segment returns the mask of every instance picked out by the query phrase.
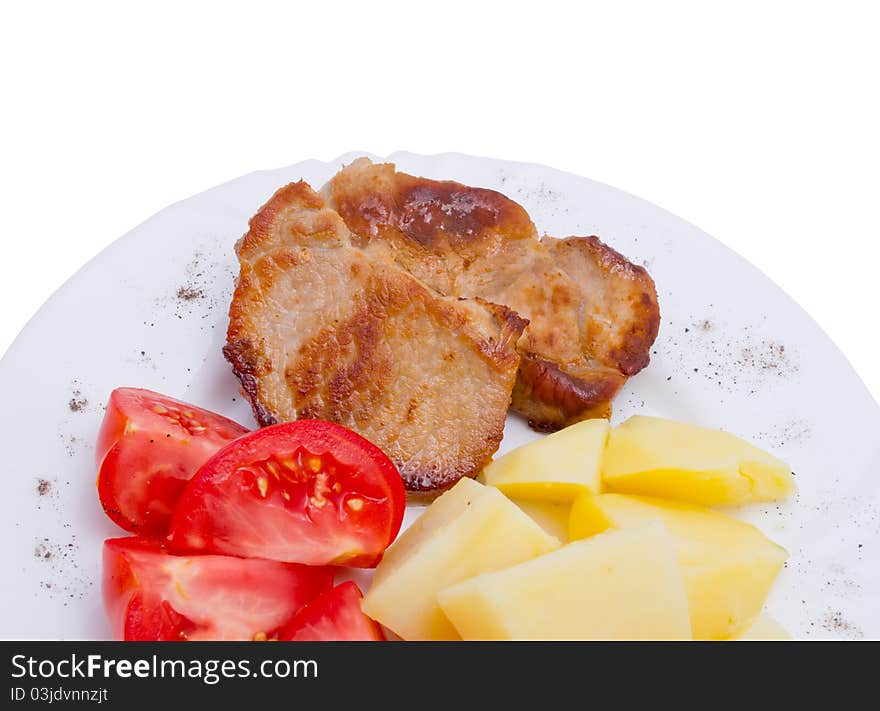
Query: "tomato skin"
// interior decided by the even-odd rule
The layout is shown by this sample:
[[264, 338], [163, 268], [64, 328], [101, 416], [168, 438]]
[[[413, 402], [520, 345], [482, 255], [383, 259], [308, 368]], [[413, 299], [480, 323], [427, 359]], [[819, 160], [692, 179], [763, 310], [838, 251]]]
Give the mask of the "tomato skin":
[[354, 581], [347, 581], [324, 593], [303, 607], [278, 633], [278, 641], [295, 641], [299, 642], [322, 641], [384, 641], [385, 637], [379, 624], [364, 614], [361, 609], [362, 593]]
[[[110, 622], [113, 638], [117, 640], [126, 640], [126, 629], [129, 623], [129, 612], [132, 618], [138, 614], [136, 610], [139, 584], [126, 556], [119, 549], [120, 545], [112, 539], [105, 541], [103, 552], [102, 591], [105, 611]], [[117, 539], [121, 542], [126, 539]]]
[[151, 391], [132, 388], [118, 388], [111, 393], [96, 444], [98, 472], [97, 487], [102, 506], [109, 517], [125, 530], [146, 535], [164, 535], [177, 501], [188, 480], [214, 453], [234, 439], [248, 432], [246, 428], [217, 414]]
[[220, 556], [175, 556], [170, 554], [160, 542], [138, 537], [107, 539], [104, 546], [103, 591], [104, 602], [115, 639], [149, 641], [274, 639], [304, 605], [332, 588], [334, 570], [327, 567], [311, 567], [294, 564]]
[[333, 423], [314, 420], [301, 420], [267, 427], [244, 436], [220, 450], [191, 479], [180, 498], [167, 537], [172, 550], [217, 553], [319, 565], [346, 565], [356, 567], [374, 567], [399, 531], [405, 508], [405, 490], [397, 469], [382, 451], [354, 432]]

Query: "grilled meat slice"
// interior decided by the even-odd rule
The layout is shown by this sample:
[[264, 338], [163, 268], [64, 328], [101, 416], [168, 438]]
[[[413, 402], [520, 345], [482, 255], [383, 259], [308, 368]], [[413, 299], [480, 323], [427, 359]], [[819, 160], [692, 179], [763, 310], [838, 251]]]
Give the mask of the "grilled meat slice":
[[540, 238], [525, 209], [500, 193], [447, 181], [436, 181], [396, 172], [393, 164], [374, 164], [363, 157], [339, 172], [321, 191], [355, 234], [356, 245], [382, 250], [394, 261], [441, 294], [470, 298], [479, 297], [511, 308], [530, 322], [517, 345], [522, 358], [511, 405], [526, 417], [536, 430], [554, 430], [585, 418], [609, 416], [611, 400], [628, 378], [646, 366], [659, 326], [659, 310], [654, 283], [644, 268], [631, 263], [596, 237]]
[[250, 221], [250, 230], [236, 246], [241, 268], [230, 310], [230, 320], [225, 351], [261, 425], [302, 418], [328, 419], [353, 429], [383, 449], [398, 466], [408, 490], [434, 492], [475, 473], [489, 460], [499, 445], [519, 362], [515, 345], [526, 323], [508, 308], [476, 300], [462, 300], [440, 296], [375, 249], [353, 247], [348, 227], [305, 182], [282, 187]]

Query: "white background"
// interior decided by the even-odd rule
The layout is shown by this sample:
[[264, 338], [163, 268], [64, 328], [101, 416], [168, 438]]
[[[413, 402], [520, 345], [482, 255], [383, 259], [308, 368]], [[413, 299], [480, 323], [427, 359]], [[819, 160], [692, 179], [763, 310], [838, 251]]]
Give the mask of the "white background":
[[0, 179], [3, 254], [0, 264], [0, 353], [55, 288], [110, 242], [166, 205], [246, 172], [316, 158], [327, 160], [349, 150], [434, 152], [451, 151], [544, 163], [589, 177], [637, 194], [693, 222], [751, 260], [802, 304], [845, 352], [876, 397], [880, 398], [878, 263], [880, 235], [880, 43], [872, 3], [606, 3], [372, 2], [289, 2], [205, 3], [5, 3], [0, 18]]

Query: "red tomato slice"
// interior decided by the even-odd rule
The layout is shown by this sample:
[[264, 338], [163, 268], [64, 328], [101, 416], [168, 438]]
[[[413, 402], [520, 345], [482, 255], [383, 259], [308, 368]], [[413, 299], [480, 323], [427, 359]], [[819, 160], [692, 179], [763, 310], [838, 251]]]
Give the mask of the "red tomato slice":
[[383, 641], [385, 638], [380, 625], [364, 614], [361, 609], [362, 593], [354, 581], [347, 581], [324, 593], [303, 607], [278, 633], [278, 640], [283, 641]]
[[405, 507], [405, 493], [399, 473], [384, 453], [362, 437], [338, 425], [313, 419], [274, 425], [244, 436], [227, 446], [205, 464], [187, 486], [180, 499], [169, 530], [169, 542], [173, 550], [226, 554], [316, 565], [375, 566], [400, 529]]
[[111, 394], [99, 434], [96, 449], [99, 471], [97, 485], [102, 507], [112, 520], [126, 530], [147, 535], [164, 535], [178, 498], [188, 480], [214, 453], [234, 439], [248, 432], [246, 428], [222, 416], [151, 391], [131, 388], [118, 388]]
[[277, 638], [278, 633], [306, 603], [332, 588], [334, 571], [330, 568], [211, 555], [190, 557], [170, 555], [159, 542], [138, 537], [108, 539], [104, 545], [103, 596], [115, 638], [125, 640], [168, 641], [193, 640], [257, 640]]

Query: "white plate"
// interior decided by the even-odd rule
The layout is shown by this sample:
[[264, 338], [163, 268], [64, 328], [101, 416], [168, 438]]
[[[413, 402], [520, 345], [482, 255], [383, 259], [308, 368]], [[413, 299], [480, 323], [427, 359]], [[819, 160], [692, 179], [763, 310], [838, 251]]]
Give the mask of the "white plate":
[[[402, 153], [389, 157], [407, 172], [498, 189], [524, 205], [540, 230], [556, 236], [596, 234], [650, 270], [658, 286], [663, 320], [650, 367], [630, 382], [616, 401], [615, 421], [641, 411], [727, 429], [772, 450], [793, 465], [800, 491], [796, 501], [739, 511], [792, 554], [769, 599], [768, 609], [798, 638], [879, 638], [880, 624], [880, 410], [843, 356], [805, 313], [755, 268], [697, 228], [642, 200], [606, 186], [546, 167], [458, 155], [420, 156]], [[100, 595], [101, 541], [122, 533], [103, 516], [94, 487], [93, 443], [108, 393], [119, 385], [148, 387], [217, 410], [244, 423], [254, 423], [220, 350], [224, 340], [227, 306], [237, 268], [232, 247], [256, 209], [282, 184], [302, 177], [317, 188], [356, 153], [328, 163], [310, 161], [282, 169], [250, 174], [167, 208], [113, 244], [66, 283], [35, 316], [0, 363], [0, 429], [4, 434], [5, 479], [0, 506], [4, 546], [3, 582], [0, 591], [0, 635], [6, 638], [94, 639], [108, 636]], [[538, 436], [512, 416], [505, 431], [502, 451]]]

